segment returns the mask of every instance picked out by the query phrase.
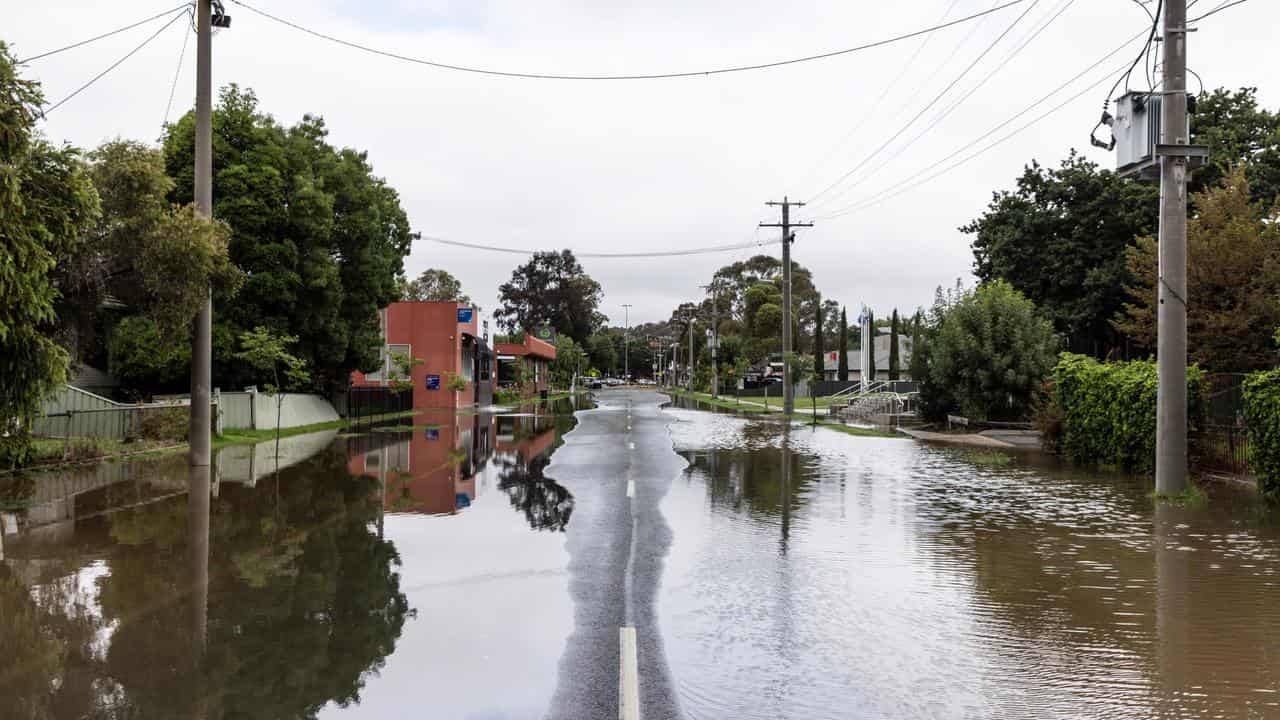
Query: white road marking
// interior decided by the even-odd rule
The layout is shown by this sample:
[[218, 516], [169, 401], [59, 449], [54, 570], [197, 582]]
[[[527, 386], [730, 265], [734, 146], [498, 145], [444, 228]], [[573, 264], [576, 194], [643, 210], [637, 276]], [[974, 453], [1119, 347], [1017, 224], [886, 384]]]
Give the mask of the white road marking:
[[628, 443], [629, 449], [634, 450], [635, 448], [635, 444], [634, 442], [630, 442]]
[[635, 483], [634, 479], [629, 479], [627, 483], [626, 496], [629, 498], [634, 498], [635, 492]]
[[619, 689], [619, 720], [639, 720], [640, 716], [638, 684], [638, 671], [636, 637], [636, 631], [634, 627], [620, 627], [620, 666]]

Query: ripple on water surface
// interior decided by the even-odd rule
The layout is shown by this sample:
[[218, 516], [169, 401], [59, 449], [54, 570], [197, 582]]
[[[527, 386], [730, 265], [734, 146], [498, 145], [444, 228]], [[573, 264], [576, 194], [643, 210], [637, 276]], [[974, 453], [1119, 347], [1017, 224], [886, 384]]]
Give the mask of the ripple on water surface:
[[1274, 717], [1280, 683], [1280, 605], [1274, 582], [1280, 539], [1273, 517], [1229, 493], [1195, 509], [1153, 505], [1145, 481], [1065, 468], [1038, 455], [1019, 455], [1010, 464], [994, 465], [961, 450], [934, 448], [906, 440], [850, 437], [827, 430], [670, 408], [674, 445], [691, 464], [662, 505], [675, 536], [660, 602], [665, 646], [685, 711], [691, 718]]

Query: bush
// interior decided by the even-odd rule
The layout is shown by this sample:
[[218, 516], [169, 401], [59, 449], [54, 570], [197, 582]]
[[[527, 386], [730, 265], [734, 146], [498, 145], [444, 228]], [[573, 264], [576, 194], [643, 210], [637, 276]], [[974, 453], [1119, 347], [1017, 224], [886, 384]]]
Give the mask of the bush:
[[928, 377], [920, 391], [923, 414], [936, 417], [947, 414], [946, 405], [951, 404], [969, 418], [990, 420], [1021, 419], [1029, 414], [1034, 396], [1053, 364], [1057, 343], [1051, 324], [1041, 317], [1033, 303], [1003, 281], [993, 281], [962, 295], [957, 302], [946, 308], [927, 344]]
[[[1103, 463], [1128, 471], [1150, 473], [1154, 471], [1156, 444], [1157, 370], [1152, 361], [1101, 363], [1086, 356], [1063, 353], [1053, 372], [1053, 392], [1062, 414], [1061, 450], [1075, 461], [1088, 464]], [[1203, 375], [1197, 366], [1188, 367], [1187, 381], [1189, 434], [1202, 427], [1205, 407], [1202, 397]]]
[[1061, 448], [1065, 422], [1065, 414], [1056, 394], [1050, 386], [1036, 401], [1033, 409], [1032, 422], [1036, 430], [1040, 433], [1043, 449], [1051, 453], [1058, 453]]
[[173, 441], [186, 441], [188, 436], [190, 417], [189, 408], [185, 406], [174, 406], [166, 408], [143, 410], [135, 430], [136, 437], [143, 439]]
[[1258, 480], [1259, 488], [1268, 496], [1274, 498], [1280, 497], [1280, 369], [1251, 374], [1244, 383], [1245, 418], [1249, 444], [1249, 463]]
[[500, 388], [495, 392], [494, 399], [495, 404], [502, 405], [507, 405], [518, 404], [522, 398], [518, 388]]

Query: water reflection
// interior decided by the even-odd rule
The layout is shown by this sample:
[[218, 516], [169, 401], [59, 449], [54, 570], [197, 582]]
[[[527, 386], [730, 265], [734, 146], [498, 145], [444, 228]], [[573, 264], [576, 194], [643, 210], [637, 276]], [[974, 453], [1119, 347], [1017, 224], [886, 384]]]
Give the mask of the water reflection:
[[542, 473], [555, 449], [576, 422], [572, 414], [549, 414], [539, 406], [529, 406], [520, 412], [497, 414], [455, 414], [426, 413], [415, 416], [410, 430], [398, 427], [353, 438], [348, 466], [352, 473], [378, 479], [383, 489], [382, 505], [386, 512], [437, 515], [454, 515], [470, 507], [482, 493], [495, 489], [506, 494], [513, 508], [522, 513], [533, 530], [565, 531], [574, 505], [572, 494]]
[[1280, 716], [1279, 607], [1276, 603], [1280, 539], [1274, 512], [1235, 492], [1218, 492], [1202, 507], [1155, 506], [1146, 480], [1086, 473], [1024, 455], [1003, 468], [976, 464], [959, 452], [897, 440], [860, 438], [738, 417], [673, 410], [675, 445], [691, 464], [663, 507], [676, 531], [662, 603], [667, 652], [688, 716], [757, 718], [916, 717], [1266, 717]]
[[105, 485], [99, 470], [35, 478], [26, 509], [10, 514], [22, 531], [8, 536], [0, 581], [0, 717], [226, 717], [269, 718], [312, 716], [326, 703], [357, 703], [366, 678], [378, 669], [393, 650], [410, 608], [400, 588], [396, 548], [378, 537], [374, 523], [381, 510], [376, 481], [347, 473], [344, 448], [330, 447], [255, 485], [213, 482], [207, 472], [189, 476], [182, 457], [126, 464], [125, 479]]

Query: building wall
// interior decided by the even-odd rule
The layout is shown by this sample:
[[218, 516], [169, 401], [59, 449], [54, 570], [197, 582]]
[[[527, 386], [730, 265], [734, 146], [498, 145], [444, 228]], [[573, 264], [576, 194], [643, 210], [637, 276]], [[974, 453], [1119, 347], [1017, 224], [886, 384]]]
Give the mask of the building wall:
[[[477, 332], [476, 317], [466, 323], [459, 323], [456, 318], [459, 307], [468, 307], [454, 302], [432, 301], [423, 302], [407, 301], [392, 304], [382, 311], [385, 342], [389, 345], [407, 345], [409, 355], [425, 361], [411, 371], [415, 409], [449, 409], [474, 404], [475, 382], [468, 382], [466, 390], [456, 393], [445, 389], [449, 373], [462, 374], [462, 341], [464, 332], [475, 336]], [[381, 377], [370, 378], [361, 373], [353, 373], [352, 383], [356, 385], [389, 385], [388, 373], [384, 371]], [[440, 390], [427, 390], [428, 375], [440, 375]]]
[[550, 388], [550, 362], [556, 358], [555, 346], [526, 334], [522, 343], [494, 343], [495, 357], [514, 356], [525, 365], [527, 381], [522, 388], [525, 397]]

